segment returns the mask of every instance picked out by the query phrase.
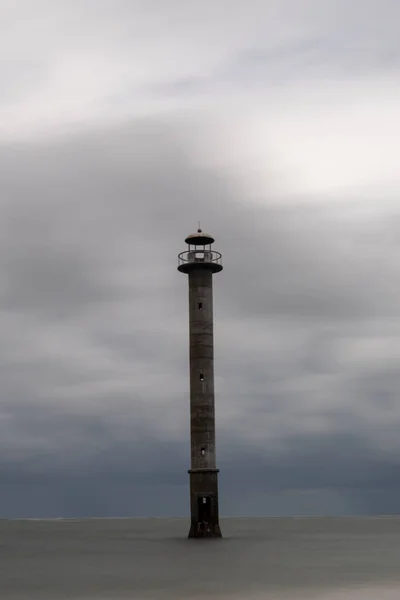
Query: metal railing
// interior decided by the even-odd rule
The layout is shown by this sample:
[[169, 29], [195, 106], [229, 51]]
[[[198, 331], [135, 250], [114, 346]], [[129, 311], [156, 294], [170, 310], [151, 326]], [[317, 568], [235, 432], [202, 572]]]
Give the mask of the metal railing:
[[221, 253], [215, 251], [209, 250], [191, 250], [182, 252], [178, 255], [178, 259], [179, 265], [190, 263], [212, 263], [222, 265], [222, 257]]

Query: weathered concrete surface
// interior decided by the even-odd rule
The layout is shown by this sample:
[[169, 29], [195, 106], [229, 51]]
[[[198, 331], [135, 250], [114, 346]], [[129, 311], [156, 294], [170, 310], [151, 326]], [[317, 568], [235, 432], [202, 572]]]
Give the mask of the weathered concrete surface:
[[213, 270], [201, 263], [187, 270], [189, 283], [189, 329], [190, 351], [190, 410], [191, 444], [190, 492], [191, 506], [191, 525], [189, 537], [220, 537], [218, 498], [218, 471], [216, 467], [215, 427], [214, 366], [213, 319]]

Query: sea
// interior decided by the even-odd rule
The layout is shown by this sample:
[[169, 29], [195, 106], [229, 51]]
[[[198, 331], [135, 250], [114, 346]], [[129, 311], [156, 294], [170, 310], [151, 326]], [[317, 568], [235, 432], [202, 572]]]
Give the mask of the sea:
[[243, 518], [221, 519], [223, 539], [211, 540], [188, 540], [188, 519], [64, 519], [42, 520], [0, 520], [0, 600], [132, 599], [139, 600], [236, 600], [288, 599], [355, 600], [400, 600], [400, 517], [345, 518]]

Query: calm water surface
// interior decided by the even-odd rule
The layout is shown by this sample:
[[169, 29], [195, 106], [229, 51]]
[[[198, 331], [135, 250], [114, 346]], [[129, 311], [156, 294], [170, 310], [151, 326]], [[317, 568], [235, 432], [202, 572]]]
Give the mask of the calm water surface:
[[224, 540], [187, 540], [188, 521], [184, 519], [115, 519], [27, 521], [0, 521], [0, 600], [47, 599], [58, 600], [72, 598], [82, 600], [105, 599], [165, 600], [180, 599], [271, 599], [276, 598], [366, 599], [400, 600], [400, 518], [340, 518], [222, 519]]

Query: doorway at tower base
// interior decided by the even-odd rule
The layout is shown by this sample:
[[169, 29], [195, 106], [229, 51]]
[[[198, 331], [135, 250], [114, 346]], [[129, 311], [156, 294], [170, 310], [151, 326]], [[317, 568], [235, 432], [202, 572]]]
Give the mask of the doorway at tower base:
[[205, 522], [192, 522], [188, 536], [188, 538], [222, 538], [222, 535], [219, 524], [212, 524]]
[[216, 498], [211, 494], [200, 494], [196, 496], [195, 507], [195, 513], [192, 517], [191, 521], [191, 525], [188, 537], [191, 538], [213, 538], [222, 537], [222, 536], [218, 521], [218, 514], [216, 510]]

